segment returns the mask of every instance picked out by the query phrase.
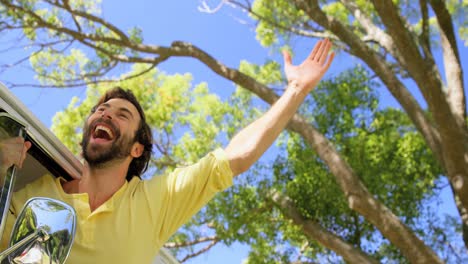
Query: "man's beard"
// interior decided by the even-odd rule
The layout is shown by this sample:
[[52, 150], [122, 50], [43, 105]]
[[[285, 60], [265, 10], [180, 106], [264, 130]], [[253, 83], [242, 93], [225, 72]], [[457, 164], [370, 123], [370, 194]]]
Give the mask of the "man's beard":
[[[99, 118], [89, 125], [85, 124], [83, 131], [83, 136], [81, 144], [82, 148], [83, 157], [86, 161], [90, 167], [100, 168], [104, 166], [105, 164], [115, 160], [122, 160], [129, 156], [134, 142], [134, 138], [130, 138], [127, 136], [122, 136], [119, 129], [113, 125], [111, 121], [101, 118]], [[90, 140], [94, 131], [96, 122], [97, 123], [104, 123], [111, 127], [115, 135], [113, 141], [110, 145], [90, 145]]]

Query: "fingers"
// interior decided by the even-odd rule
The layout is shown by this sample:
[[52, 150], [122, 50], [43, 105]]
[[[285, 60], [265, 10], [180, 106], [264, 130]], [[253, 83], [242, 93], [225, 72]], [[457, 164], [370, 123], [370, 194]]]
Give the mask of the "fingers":
[[283, 51], [283, 55], [285, 64], [285, 71], [288, 82], [292, 80], [296, 80], [302, 82], [302, 84], [307, 90], [309, 86], [310, 87], [314, 88], [323, 76], [330, 66], [335, 56], [334, 52], [330, 52], [332, 46], [332, 42], [327, 39], [319, 40], [314, 47], [307, 58], [300, 64], [296, 66], [291, 64], [291, 56], [285, 51]]
[[316, 57], [319, 51], [323, 44], [323, 40], [319, 40], [321, 41], [318, 41], [309, 55], [307, 59], [312, 60], [314, 60]]
[[282, 51], [285, 67], [286, 66], [291, 65], [292, 63], [292, 61], [291, 56], [289, 52], [285, 50]]
[[329, 52], [332, 46], [332, 42], [328, 39], [324, 39], [317, 42], [311, 53], [308, 58], [310, 60], [315, 61], [320, 64], [324, 64], [329, 54]]
[[23, 164], [25, 159], [26, 159], [27, 152], [30, 148], [32, 145], [32, 143], [28, 141], [25, 141], [24, 144], [22, 153], [21, 158], [19, 164], [18, 163], [19, 168], [21, 168]]
[[331, 52], [330, 56], [329, 56], [327, 61], [323, 69], [325, 70], [323, 71], [327, 71], [331, 64], [335, 56], [335, 53], [333, 52]]
[[30, 141], [25, 141], [25, 145], [24, 143], [25, 147], [25, 150], [26, 152], [31, 148], [32, 144]]
[[323, 45], [321, 45], [321, 47], [318, 53], [317, 60], [319, 64], [323, 65], [326, 61], [329, 55], [330, 50], [332, 46], [332, 42], [327, 39], [325, 39]]

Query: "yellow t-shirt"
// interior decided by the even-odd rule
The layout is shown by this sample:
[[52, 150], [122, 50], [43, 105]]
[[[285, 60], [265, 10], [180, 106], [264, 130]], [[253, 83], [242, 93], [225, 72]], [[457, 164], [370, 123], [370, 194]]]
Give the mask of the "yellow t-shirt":
[[[23, 205], [32, 196], [43, 196], [57, 199], [65, 202], [73, 206], [77, 213], [77, 226], [76, 237], [66, 264], [82, 263], [150, 263], [163, 245], [178, 228], [186, 222], [196, 213], [218, 192], [223, 190], [232, 185], [232, 172], [223, 150], [218, 149], [203, 158], [196, 164], [175, 170], [170, 174], [162, 176], [156, 176], [149, 180], [143, 181], [135, 177], [129, 182], [124, 184], [112, 197], [93, 212], [90, 211], [87, 193], [75, 194], [68, 194], [64, 192], [60, 183], [61, 179], [47, 175], [39, 179], [13, 195], [12, 202], [12, 208], [15, 213], [19, 213]], [[12, 225], [12, 221], [8, 221], [5, 234], [8, 238]]]

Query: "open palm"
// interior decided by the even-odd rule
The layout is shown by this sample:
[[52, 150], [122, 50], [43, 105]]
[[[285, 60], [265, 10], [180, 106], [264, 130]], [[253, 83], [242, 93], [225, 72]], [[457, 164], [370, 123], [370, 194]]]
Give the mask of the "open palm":
[[290, 54], [284, 50], [283, 54], [285, 65], [285, 72], [288, 82], [296, 81], [299, 86], [305, 89], [308, 93], [317, 85], [322, 78], [325, 73], [328, 69], [332, 62], [334, 57], [334, 53], [330, 52], [332, 45], [331, 41], [325, 39], [317, 42], [317, 43], [307, 58], [299, 65], [292, 65], [291, 58]]

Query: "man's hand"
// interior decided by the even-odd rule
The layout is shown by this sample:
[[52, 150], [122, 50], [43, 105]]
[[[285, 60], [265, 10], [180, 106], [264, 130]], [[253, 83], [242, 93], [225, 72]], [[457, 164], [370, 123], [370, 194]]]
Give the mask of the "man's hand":
[[301, 64], [296, 66], [292, 64], [290, 55], [287, 51], [283, 51], [283, 54], [285, 66], [285, 73], [289, 84], [297, 82], [292, 86], [301, 89], [303, 89], [306, 94], [316, 87], [319, 82], [328, 69], [334, 57], [334, 52], [330, 53], [330, 50], [333, 44], [327, 39], [323, 40], [319, 40], [309, 55]]
[[315, 46], [310, 54], [300, 65], [296, 66], [292, 65], [290, 56], [287, 52], [283, 52], [285, 64], [285, 71], [289, 84], [287, 89], [283, 94], [263, 116], [256, 120], [233, 137], [225, 150], [233, 175], [237, 175], [247, 170], [251, 165], [257, 161], [270, 146], [286, 126], [311, 90], [316, 86], [330, 66], [335, 54], [330, 52], [332, 44], [329, 40], [321, 40]]
[[20, 137], [14, 137], [16, 138], [11, 138], [3, 140], [0, 140], [0, 171], [4, 171], [13, 165], [17, 165], [20, 169], [26, 157], [26, 153], [31, 146], [31, 142], [27, 141]]

